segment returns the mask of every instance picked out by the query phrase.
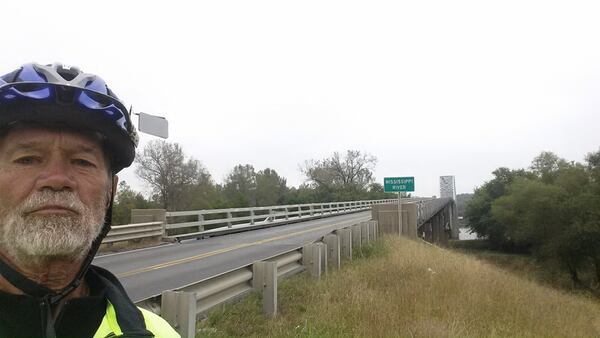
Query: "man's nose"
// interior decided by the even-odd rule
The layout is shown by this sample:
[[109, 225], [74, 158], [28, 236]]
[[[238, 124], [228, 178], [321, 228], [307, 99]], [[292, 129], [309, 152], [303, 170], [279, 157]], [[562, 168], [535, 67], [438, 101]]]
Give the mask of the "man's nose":
[[53, 157], [47, 162], [39, 176], [37, 184], [37, 188], [41, 190], [44, 189], [50, 189], [55, 191], [72, 190], [76, 187], [76, 183], [72, 175], [71, 169], [68, 162], [60, 158]]

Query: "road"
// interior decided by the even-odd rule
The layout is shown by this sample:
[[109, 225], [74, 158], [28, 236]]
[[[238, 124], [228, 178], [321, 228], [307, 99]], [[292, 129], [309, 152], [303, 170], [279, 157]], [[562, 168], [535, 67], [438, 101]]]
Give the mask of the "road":
[[165, 290], [176, 289], [256, 261], [261, 260], [315, 241], [334, 230], [371, 219], [370, 211], [319, 219], [269, 228], [198, 240], [188, 240], [181, 243], [168, 244], [155, 247], [97, 256], [94, 260], [93, 264], [106, 268], [116, 274], [134, 302], [158, 295]]

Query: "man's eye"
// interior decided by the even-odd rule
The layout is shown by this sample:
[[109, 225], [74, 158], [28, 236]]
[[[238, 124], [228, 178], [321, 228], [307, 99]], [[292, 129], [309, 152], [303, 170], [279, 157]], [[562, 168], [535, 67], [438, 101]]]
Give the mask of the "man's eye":
[[88, 167], [95, 167], [95, 164], [87, 160], [83, 159], [75, 159], [74, 158], [73, 163], [79, 166]]
[[40, 159], [38, 157], [32, 156], [24, 156], [16, 159], [14, 162], [19, 164], [28, 165], [38, 163], [40, 162]]

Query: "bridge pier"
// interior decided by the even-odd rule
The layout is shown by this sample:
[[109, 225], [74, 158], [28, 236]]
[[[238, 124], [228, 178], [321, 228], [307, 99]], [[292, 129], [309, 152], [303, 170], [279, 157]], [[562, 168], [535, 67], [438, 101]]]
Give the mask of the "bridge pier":
[[456, 201], [453, 201], [452, 206], [450, 209], [450, 219], [451, 235], [451, 239], [459, 239], [459, 232], [458, 215]]
[[452, 206], [447, 205], [434, 215], [426, 222], [419, 227], [419, 236], [428, 242], [443, 245], [447, 244], [449, 238], [452, 238]]
[[455, 216], [454, 210], [455, 206], [455, 202], [447, 199], [435, 199], [423, 201], [408, 201], [402, 204], [402, 230], [399, 226], [398, 208], [397, 204], [393, 203], [372, 205], [372, 219], [378, 223], [379, 230], [378, 234], [390, 234], [401, 235], [414, 239], [421, 237], [430, 242], [444, 245], [455, 233], [453, 220]]

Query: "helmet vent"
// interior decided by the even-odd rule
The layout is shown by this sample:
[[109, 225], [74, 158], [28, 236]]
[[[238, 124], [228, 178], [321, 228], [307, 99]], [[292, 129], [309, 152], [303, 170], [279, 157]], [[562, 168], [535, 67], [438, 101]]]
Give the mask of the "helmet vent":
[[70, 81], [77, 77], [78, 73], [79, 73], [77, 69], [75, 68], [70, 68], [58, 67], [57, 69], [57, 73], [63, 78], [67, 81]]

